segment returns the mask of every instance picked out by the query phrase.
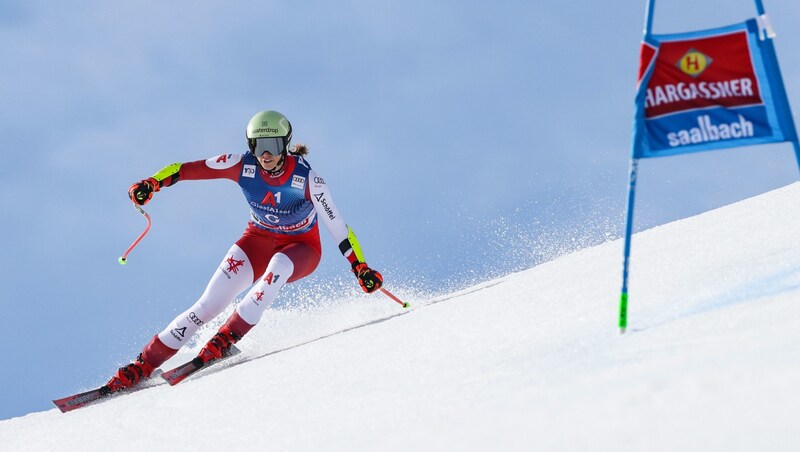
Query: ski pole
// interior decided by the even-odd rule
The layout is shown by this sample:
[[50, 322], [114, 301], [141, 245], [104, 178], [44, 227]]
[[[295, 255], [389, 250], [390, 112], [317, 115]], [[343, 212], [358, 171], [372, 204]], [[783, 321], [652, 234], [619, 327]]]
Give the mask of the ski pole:
[[149, 231], [152, 223], [149, 214], [144, 211], [140, 206], [134, 203], [134, 207], [145, 217], [147, 221], [147, 225], [145, 229], [118, 260], [121, 265], [125, 265], [127, 262], [127, 257], [134, 247], [136, 247], [139, 243]]
[[410, 304], [402, 301], [390, 292], [384, 288], [382, 286], [379, 290], [388, 297], [394, 301], [400, 304], [402, 307], [407, 308], [411, 305]]

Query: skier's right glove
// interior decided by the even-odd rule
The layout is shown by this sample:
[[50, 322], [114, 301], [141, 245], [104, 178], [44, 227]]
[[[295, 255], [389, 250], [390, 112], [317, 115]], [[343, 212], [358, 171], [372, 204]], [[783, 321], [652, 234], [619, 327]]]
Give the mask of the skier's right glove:
[[131, 200], [139, 205], [145, 205], [152, 197], [153, 193], [160, 190], [159, 182], [151, 176], [150, 178], [134, 183], [129, 189], [128, 193]]
[[382, 285], [383, 279], [380, 273], [368, 267], [366, 263], [355, 262], [353, 265], [353, 272], [356, 276], [362, 289], [367, 293], [371, 293], [379, 289]]

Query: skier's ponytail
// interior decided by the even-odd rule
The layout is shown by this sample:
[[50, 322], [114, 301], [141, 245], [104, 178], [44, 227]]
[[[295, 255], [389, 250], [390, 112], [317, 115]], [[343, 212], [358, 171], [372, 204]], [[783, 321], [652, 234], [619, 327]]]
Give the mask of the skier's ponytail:
[[302, 156], [307, 155], [309, 151], [308, 146], [302, 143], [296, 143], [289, 152], [294, 155]]

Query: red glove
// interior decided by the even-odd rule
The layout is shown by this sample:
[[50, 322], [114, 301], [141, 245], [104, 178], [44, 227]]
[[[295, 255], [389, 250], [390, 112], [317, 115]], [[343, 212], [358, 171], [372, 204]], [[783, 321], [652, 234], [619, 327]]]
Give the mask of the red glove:
[[131, 200], [140, 205], [145, 205], [152, 197], [153, 193], [160, 190], [159, 182], [151, 177], [149, 178], [133, 184], [129, 189], [128, 193]]
[[379, 289], [382, 285], [383, 279], [380, 273], [368, 267], [366, 263], [361, 263], [355, 262], [352, 270], [358, 279], [361, 287], [366, 293], [371, 293]]

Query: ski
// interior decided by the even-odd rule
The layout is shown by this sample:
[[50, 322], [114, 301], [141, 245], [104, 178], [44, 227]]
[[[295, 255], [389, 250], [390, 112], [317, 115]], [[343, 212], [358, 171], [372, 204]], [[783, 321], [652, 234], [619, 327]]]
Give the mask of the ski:
[[177, 384], [201, 370], [240, 353], [240, 350], [234, 346], [231, 347], [227, 354], [221, 358], [204, 363], [201, 358], [197, 357], [171, 370], [163, 372], [161, 376], [165, 380], [172, 386]]
[[101, 400], [105, 400], [114, 397], [135, 392], [155, 386], [159, 384], [154, 378], [161, 373], [161, 369], [156, 369], [148, 378], [143, 380], [136, 386], [115, 392], [112, 392], [108, 387], [104, 385], [94, 389], [72, 395], [59, 399], [53, 400], [53, 403], [64, 413], [80, 408]]
[[60, 410], [63, 413], [86, 406], [90, 403], [109, 396], [113, 394], [107, 386], [101, 386], [101, 387], [84, 392], [72, 395], [61, 399], [53, 400], [53, 402]]

